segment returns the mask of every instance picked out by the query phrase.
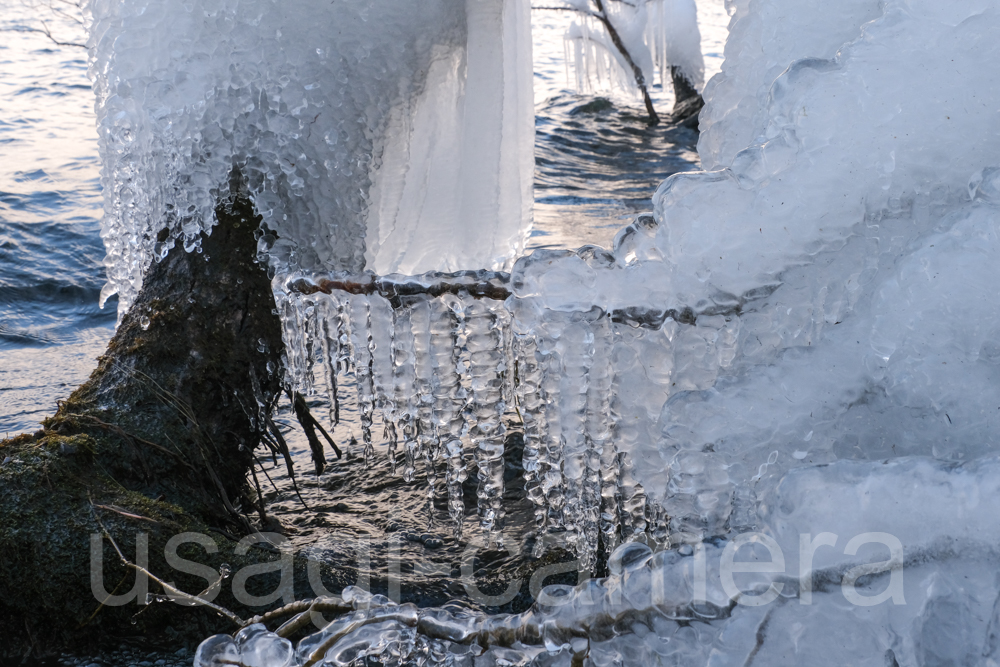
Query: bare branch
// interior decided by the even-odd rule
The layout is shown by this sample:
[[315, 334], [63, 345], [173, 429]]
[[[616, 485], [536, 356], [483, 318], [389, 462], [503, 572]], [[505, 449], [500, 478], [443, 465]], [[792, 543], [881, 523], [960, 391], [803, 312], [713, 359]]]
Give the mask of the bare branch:
[[68, 42], [57, 40], [48, 28], [44, 21], [39, 21], [44, 28], [35, 28], [27, 26], [17, 26], [9, 28], [0, 29], [2, 31], [39, 33], [44, 35], [55, 44], [61, 46], [69, 46], [87, 49], [86, 44], [75, 42]]
[[80, 18], [72, 15], [61, 9], [55, 7], [51, 7], [52, 12], [69, 20], [74, 22], [81, 26], [84, 26], [84, 21]]
[[609, 18], [603, 4], [603, 0], [593, 0], [598, 9], [597, 19], [605, 26], [609, 36], [632, 70], [636, 83], [642, 95], [649, 118], [649, 125], [659, 125], [660, 119], [656, 112], [646, 86], [644, 76], [640, 67], [635, 63]]
[[[573, 6], [533, 6], [531, 10], [564, 11], [570, 11], [593, 18], [601, 23], [607, 32], [613, 44], [625, 60], [631, 70], [637, 86], [643, 98], [645, 108], [649, 116], [649, 126], [658, 125], [660, 120], [651, 100], [641, 68], [635, 62], [621, 39], [604, 6], [604, 0], [592, 0], [597, 8], [597, 12], [584, 10]], [[607, 0], [611, 2], [616, 2], [634, 7], [638, 5], [626, 0]]]

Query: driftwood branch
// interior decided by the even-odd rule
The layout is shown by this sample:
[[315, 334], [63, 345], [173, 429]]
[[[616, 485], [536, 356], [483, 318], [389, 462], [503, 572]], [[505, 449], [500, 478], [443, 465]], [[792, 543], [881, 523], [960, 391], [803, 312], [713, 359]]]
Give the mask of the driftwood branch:
[[[166, 592], [191, 604], [210, 608], [231, 621], [239, 627], [245, 626], [245, 621], [232, 612], [201, 597], [187, 593], [164, 581], [152, 573], [147, 569], [132, 562], [127, 559], [110, 533], [95, 513], [94, 517], [104, 536], [108, 539], [115, 550], [122, 564], [138, 573], [146, 576], [160, 585]], [[221, 578], [206, 590], [210, 591], [221, 583]], [[93, 508], [109, 509], [104, 506], [91, 503]]]

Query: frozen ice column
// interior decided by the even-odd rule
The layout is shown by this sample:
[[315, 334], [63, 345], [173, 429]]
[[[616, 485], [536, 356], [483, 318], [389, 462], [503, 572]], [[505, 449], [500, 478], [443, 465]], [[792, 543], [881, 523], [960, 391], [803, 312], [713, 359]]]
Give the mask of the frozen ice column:
[[530, 29], [527, 0], [429, 0], [420, 3], [380, 0], [329, 3], [325, 0], [209, 0], [193, 3], [177, 0], [94, 0], [90, 42], [105, 195], [104, 236], [108, 282], [103, 298], [118, 292], [123, 313], [139, 289], [145, 269], [178, 243], [196, 252], [201, 233], [213, 227], [215, 203], [229, 194], [229, 172], [239, 166], [251, 198], [270, 231], [259, 242], [278, 275], [298, 271], [417, 271], [504, 265], [520, 246], [530, 221], [533, 128], [532, 119]]
[[465, 0], [466, 47], [458, 50], [436, 49], [422, 91], [415, 99], [404, 99], [392, 114], [379, 167], [374, 171], [371, 204], [368, 210], [367, 265], [380, 274], [398, 272], [413, 275], [433, 270], [506, 269], [523, 246], [531, 220], [534, 134], [530, 8], [527, 0]]

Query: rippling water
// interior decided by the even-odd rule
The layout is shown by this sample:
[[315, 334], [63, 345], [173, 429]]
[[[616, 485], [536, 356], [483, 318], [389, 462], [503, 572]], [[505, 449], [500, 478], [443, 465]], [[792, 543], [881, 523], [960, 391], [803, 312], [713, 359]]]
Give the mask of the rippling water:
[[[16, 0], [0, 0], [0, 435], [33, 430], [73, 388], [86, 378], [114, 330], [116, 303], [101, 311], [96, 305], [104, 281], [99, 223], [102, 207], [93, 105], [83, 49], [57, 46], [38, 33], [11, 32], [17, 26], [36, 25], [37, 14]], [[535, 225], [528, 248], [574, 248], [589, 242], [609, 246], [616, 232], [638, 213], [650, 210], [649, 197], [661, 180], [672, 173], [697, 168], [696, 133], [684, 128], [646, 127], [638, 99], [578, 95], [569, 88], [562, 36], [572, 17], [568, 12], [534, 12], [536, 132]], [[402, 595], [418, 601], [437, 602], [463, 594], [456, 580], [464, 546], [452, 540], [444, 501], [427, 510], [423, 477], [409, 485], [388, 476], [384, 453], [373, 470], [360, 470], [360, 447], [348, 444], [361, 436], [356, 407], [345, 399], [335, 438], [355, 455], [347, 462], [334, 462], [322, 477], [302, 473], [298, 484], [309, 509], [305, 512], [280, 466], [265, 465], [276, 486], [265, 492], [271, 512], [286, 525], [295, 545], [330, 560], [353, 558], [351, 543], [369, 539], [373, 572], [384, 572], [390, 546], [403, 556]], [[512, 572], [525, 567], [530, 513], [515, 455], [507, 464], [507, 507], [510, 553], [480, 552], [477, 569]], [[719, 70], [728, 19], [721, 0], [702, 0], [699, 9], [708, 78]], [[309, 471], [308, 449], [286, 409], [282, 416], [300, 470]], [[654, 102], [661, 112], [669, 112], [673, 102], [671, 90], [653, 89]], [[467, 497], [474, 515], [474, 474]], [[507, 451], [518, 452], [516, 429]], [[71, 36], [77, 27], [52, 23]], [[470, 516], [466, 538], [476, 537]], [[313, 408], [321, 415], [325, 407], [316, 401]], [[353, 394], [350, 385], [342, 387], [345, 397]]]
[[[527, 248], [576, 248], [588, 243], [609, 247], [617, 231], [638, 214], [651, 210], [650, 196], [663, 179], [676, 172], [698, 169], [697, 134], [685, 128], [647, 127], [640, 99], [611, 92], [602, 97], [580, 95], [570, 88], [573, 75], [567, 68], [562, 36], [574, 18], [573, 12], [536, 11], [533, 15], [536, 127], [535, 227]], [[728, 22], [722, 0], [699, 0], [699, 18], [707, 80], [720, 70]], [[650, 91], [655, 106], [662, 116], [672, 109], [674, 98], [670, 85], [664, 89], [657, 81]]]
[[[11, 32], [14, 27], [34, 24], [37, 14], [15, 0], [0, 1], [0, 252], [0, 434], [36, 429], [38, 421], [52, 412], [55, 402], [86, 378], [110, 336], [115, 320], [114, 307], [101, 312], [96, 303], [104, 280], [102, 265], [104, 250], [98, 231], [102, 207], [92, 93], [86, 75], [86, 54], [83, 49], [57, 46], [40, 34]], [[73, 34], [72, 25], [64, 26], [53, 24], [60, 39]]]

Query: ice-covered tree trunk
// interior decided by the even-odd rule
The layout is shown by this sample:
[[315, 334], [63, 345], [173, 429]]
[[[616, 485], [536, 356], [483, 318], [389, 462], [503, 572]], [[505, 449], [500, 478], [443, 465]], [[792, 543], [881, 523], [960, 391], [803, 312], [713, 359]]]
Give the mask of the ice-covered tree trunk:
[[[0, 657], [81, 647], [103, 638], [174, 629], [171, 641], [198, 640], [222, 618], [202, 607], [181, 607], [170, 603], [145, 609], [146, 591], [115, 554], [105, 529], [132, 562], [144, 561], [142, 543], [148, 544], [148, 568], [193, 594], [207, 588], [206, 578], [184, 575], [166, 565], [164, 549], [169, 538], [184, 532], [200, 533], [208, 543], [185, 555], [219, 572], [224, 562], [235, 568], [275, 557], [260, 549], [238, 556], [232, 539], [248, 532], [248, 521], [238, 510], [256, 507], [257, 500], [246, 478], [281, 385], [282, 336], [267, 273], [256, 261], [256, 237], [261, 221], [245, 197], [236, 195], [216, 208], [217, 225], [202, 238], [201, 252], [186, 252], [179, 244], [147, 271], [140, 294], [122, 322], [90, 379], [72, 394], [38, 432], [0, 441], [0, 623], [4, 628]], [[127, 604], [102, 604], [107, 595], [124, 596], [131, 590], [139, 597]], [[216, 602], [245, 614], [252, 611], [223, 594]], [[276, 585], [265, 576], [257, 582], [270, 592]], [[147, 591], [160, 592], [151, 581]]]
[[217, 208], [218, 224], [202, 239], [201, 252], [185, 252], [179, 244], [161, 262], [150, 265], [140, 295], [122, 321], [92, 377], [65, 401], [47, 427], [62, 434], [108, 432], [97, 421], [111, 423], [128, 433], [121, 455], [107, 470], [126, 487], [144, 487], [170, 501], [190, 505], [191, 491], [195, 491], [203, 512], [222, 517], [231, 516], [235, 507], [245, 503], [247, 472], [281, 386], [281, 332], [267, 275], [262, 265], [257, 265], [255, 233], [261, 222], [246, 199], [237, 196]]

